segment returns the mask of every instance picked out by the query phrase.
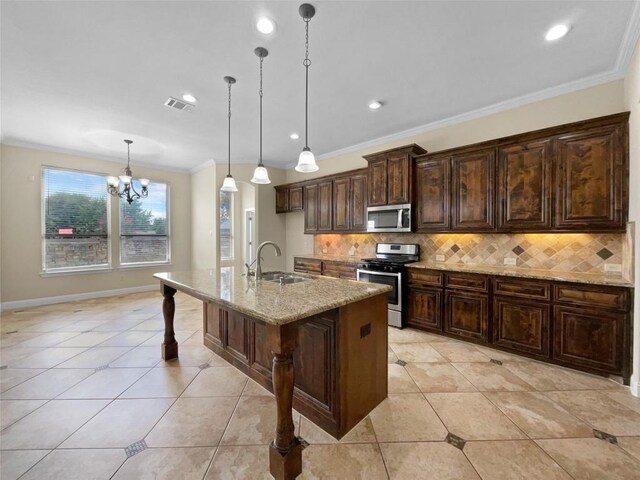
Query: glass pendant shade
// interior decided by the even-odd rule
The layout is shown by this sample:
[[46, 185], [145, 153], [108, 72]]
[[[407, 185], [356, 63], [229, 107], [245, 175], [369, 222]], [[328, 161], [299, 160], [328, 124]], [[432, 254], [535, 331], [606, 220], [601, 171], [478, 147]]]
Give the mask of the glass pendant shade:
[[147, 187], [149, 185], [150, 181], [149, 179], [144, 178], [140, 178], [139, 181], [141, 186], [143, 187]]
[[223, 184], [220, 190], [222, 191], [229, 192], [237, 192], [238, 190], [236, 186], [236, 183], [233, 177], [230, 174], [225, 177]]
[[269, 184], [272, 182], [269, 178], [267, 169], [264, 166], [258, 165], [254, 171], [253, 177], [251, 180], [252, 183], [259, 184]]
[[122, 176], [119, 176], [120, 181], [124, 182], [122, 183], [126, 185], [127, 185], [131, 184], [132, 178], [131, 176], [124, 175], [120, 175]]
[[115, 176], [108, 176], [107, 179], [108, 186], [109, 185], [113, 187], [117, 187], [119, 182], [119, 178]]
[[320, 169], [316, 163], [314, 155], [308, 147], [305, 147], [302, 151], [299, 156], [298, 163], [294, 170], [303, 173], [310, 173], [318, 171]]

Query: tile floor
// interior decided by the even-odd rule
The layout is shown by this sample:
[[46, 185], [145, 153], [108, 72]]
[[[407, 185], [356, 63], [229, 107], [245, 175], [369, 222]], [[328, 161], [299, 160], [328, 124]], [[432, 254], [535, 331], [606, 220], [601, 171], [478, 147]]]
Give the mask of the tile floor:
[[[28, 479], [187, 479], [269, 479], [267, 445], [274, 433], [274, 398], [265, 390], [202, 346], [201, 305], [189, 297], [177, 294], [176, 325], [181, 359], [166, 363], [159, 360], [163, 326], [160, 296], [154, 292], [5, 312], [0, 323], [0, 479]], [[303, 452], [304, 479], [528, 479], [640, 479], [640, 401], [615, 382], [413, 330], [389, 331], [389, 397], [339, 442], [296, 413], [297, 433], [310, 444]]]

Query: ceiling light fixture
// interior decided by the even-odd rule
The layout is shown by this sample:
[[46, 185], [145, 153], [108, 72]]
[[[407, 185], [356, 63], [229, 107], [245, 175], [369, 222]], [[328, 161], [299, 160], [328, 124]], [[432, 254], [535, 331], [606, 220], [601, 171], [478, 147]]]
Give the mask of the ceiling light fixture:
[[230, 153], [231, 131], [231, 87], [237, 80], [233, 77], [229, 76], [225, 76], [224, 80], [228, 85], [228, 173], [223, 182], [223, 186], [219, 189], [224, 192], [237, 192], [238, 190], [234, 179], [231, 174], [230, 163]]
[[559, 24], [552, 27], [546, 34], [545, 39], [548, 41], [554, 41], [559, 39], [563, 37], [568, 33], [569, 29], [568, 25]]
[[372, 101], [368, 106], [370, 110], [375, 110], [379, 109], [382, 105], [383, 104], [379, 101]]
[[263, 60], [268, 55], [268, 51], [262, 47], [257, 47], [253, 52], [259, 57], [260, 71], [259, 107], [260, 115], [260, 123], [259, 121], [260, 129], [260, 148], [259, 161], [258, 165], [254, 171], [254, 175], [250, 182], [257, 184], [269, 184], [272, 182], [269, 178], [267, 169], [264, 167], [262, 159], [262, 122], [263, 114], [262, 116], [263, 98]]
[[197, 102], [197, 98], [190, 94], [184, 94], [182, 97], [184, 101], [194, 104]]
[[308, 40], [309, 36], [309, 21], [315, 14], [315, 8], [311, 5], [306, 3], [299, 6], [299, 12], [305, 23], [305, 59], [303, 62], [305, 69], [305, 146], [299, 156], [298, 163], [294, 170], [304, 173], [311, 173], [319, 170], [312, 152], [308, 145], [308, 73], [311, 62], [309, 58]]
[[260, 17], [256, 23], [256, 27], [260, 33], [267, 35], [272, 34], [275, 30], [275, 22], [267, 17]]
[[111, 195], [126, 199], [126, 201], [130, 204], [135, 200], [141, 198], [146, 198], [148, 195], [148, 187], [150, 180], [143, 178], [138, 180], [141, 187], [141, 192], [139, 193], [134, 189], [132, 173], [130, 167], [130, 146], [133, 142], [132, 140], [126, 139], [124, 141], [127, 145], [127, 165], [121, 172], [121, 176], [107, 176], [107, 187], [108, 191]]
[[291, 133], [289, 137], [290, 137], [290, 139], [294, 140], [298, 140], [299, 138], [299, 134], [295, 133]]

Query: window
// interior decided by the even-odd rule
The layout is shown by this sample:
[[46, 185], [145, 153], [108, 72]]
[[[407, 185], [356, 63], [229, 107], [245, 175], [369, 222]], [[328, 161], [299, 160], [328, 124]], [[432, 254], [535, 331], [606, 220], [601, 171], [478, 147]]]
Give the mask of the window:
[[221, 260], [233, 260], [234, 256], [233, 239], [233, 192], [220, 192], [220, 250]]
[[[170, 259], [170, 248], [168, 218], [168, 185], [160, 182], [151, 182], [148, 187], [148, 197], [134, 200], [130, 205], [125, 199], [120, 199], [120, 265], [131, 265], [153, 263], [167, 263]], [[134, 187], [139, 193], [141, 189], [136, 180], [134, 180]]]
[[42, 171], [42, 182], [43, 202], [42, 213], [43, 251], [43, 272], [53, 272], [97, 269], [110, 267], [109, 214], [109, 204], [104, 175], [45, 167]]

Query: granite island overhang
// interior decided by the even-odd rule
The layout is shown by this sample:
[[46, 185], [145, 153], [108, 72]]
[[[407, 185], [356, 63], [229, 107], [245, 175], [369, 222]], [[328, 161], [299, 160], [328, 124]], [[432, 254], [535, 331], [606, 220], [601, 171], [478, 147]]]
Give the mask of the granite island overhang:
[[387, 294], [390, 286], [310, 275], [294, 274], [307, 280], [283, 285], [272, 281], [258, 280], [235, 273], [233, 268], [154, 274], [161, 284], [165, 330], [162, 355], [166, 361], [178, 357], [178, 348], [174, 333], [175, 292], [180, 291], [203, 301], [203, 328], [205, 345], [254, 380], [275, 394], [277, 406], [277, 426], [274, 440], [270, 446], [270, 470], [275, 478], [295, 478], [301, 469], [301, 444], [294, 434], [292, 407], [338, 440], [387, 397]]

